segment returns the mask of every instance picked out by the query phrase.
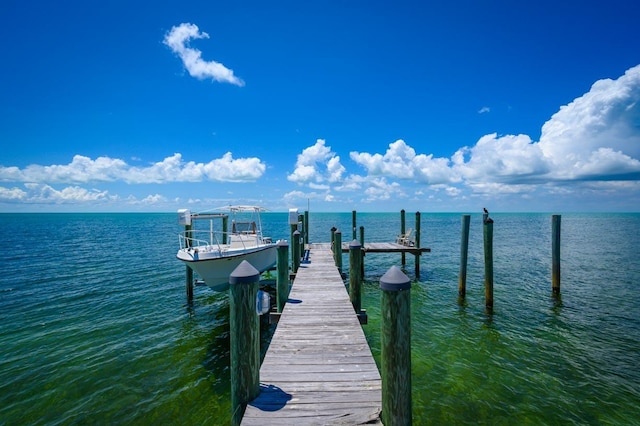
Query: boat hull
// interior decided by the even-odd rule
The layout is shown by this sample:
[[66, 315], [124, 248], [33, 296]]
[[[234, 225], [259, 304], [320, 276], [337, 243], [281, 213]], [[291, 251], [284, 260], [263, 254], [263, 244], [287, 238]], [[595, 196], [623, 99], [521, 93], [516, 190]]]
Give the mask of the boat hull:
[[231, 274], [240, 264], [244, 260], [248, 261], [253, 267], [261, 273], [275, 266], [277, 257], [276, 244], [270, 244], [264, 246], [242, 251], [237, 253], [212, 256], [200, 255], [192, 251], [180, 250], [177, 255], [177, 258], [182, 261], [202, 278], [205, 284], [215, 291], [226, 291], [229, 287], [229, 279]]

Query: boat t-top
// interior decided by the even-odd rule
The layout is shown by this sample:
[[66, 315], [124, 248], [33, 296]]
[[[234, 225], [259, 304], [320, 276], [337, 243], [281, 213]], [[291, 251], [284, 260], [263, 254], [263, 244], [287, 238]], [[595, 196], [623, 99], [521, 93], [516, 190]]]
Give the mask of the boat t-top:
[[[216, 291], [226, 291], [229, 287], [229, 276], [242, 261], [246, 260], [257, 270], [261, 273], [273, 267], [276, 263], [276, 245], [271, 238], [263, 236], [260, 213], [266, 209], [258, 206], [235, 205], [219, 209], [226, 212], [213, 212], [193, 213], [187, 209], [178, 209], [179, 223], [185, 226], [184, 232], [179, 235], [179, 249], [176, 256], [196, 273], [204, 282], [208, 286]], [[208, 223], [208, 227], [197, 227], [196, 222], [203, 222]]]

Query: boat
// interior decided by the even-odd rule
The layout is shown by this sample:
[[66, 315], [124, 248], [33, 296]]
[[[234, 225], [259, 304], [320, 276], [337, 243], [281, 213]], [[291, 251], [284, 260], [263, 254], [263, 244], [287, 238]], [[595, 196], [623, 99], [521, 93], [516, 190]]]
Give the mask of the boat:
[[[231, 274], [240, 263], [245, 260], [261, 273], [274, 267], [277, 259], [277, 243], [273, 242], [271, 238], [263, 235], [260, 215], [265, 209], [258, 206], [236, 205], [223, 208], [227, 212], [223, 213], [206, 212], [202, 213], [193, 213], [187, 209], [178, 209], [179, 223], [185, 226], [184, 232], [179, 234], [179, 248], [176, 257], [194, 271], [205, 283], [209, 287], [215, 291], [226, 291], [229, 287], [229, 278]], [[204, 220], [208, 220], [208, 228], [197, 229], [195, 223]], [[231, 219], [231, 226], [229, 230], [229, 219]]]

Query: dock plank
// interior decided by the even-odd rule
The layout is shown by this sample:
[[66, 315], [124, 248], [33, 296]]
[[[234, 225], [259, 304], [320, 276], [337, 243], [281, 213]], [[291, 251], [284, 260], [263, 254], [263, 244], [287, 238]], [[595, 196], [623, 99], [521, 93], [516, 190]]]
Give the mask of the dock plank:
[[[365, 242], [363, 249], [365, 252], [372, 253], [405, 253], [415, 255], [420, 255], [423, 253], [427, 253], [431, 252], [431, 248], [423, 247], [408, 246], [392, 242]], [[308, 246], [309, 248], [324, 249], [330, 249], [331, 243], [313, 243]], [[343, 254], [349, 252], [349, 242], [343, 242], [341, 246]]]
[[241, 425], [279, 425], [380, 424], [381, 403], [381, 378], [376, 364], [339, 272], [335, 266], [330, 248], [325, 246], [311, 248], [308, 263], [302, 264], [297, 272], [288, 300], [285, 306], [260, 369], [261, 394], [248, 404]]

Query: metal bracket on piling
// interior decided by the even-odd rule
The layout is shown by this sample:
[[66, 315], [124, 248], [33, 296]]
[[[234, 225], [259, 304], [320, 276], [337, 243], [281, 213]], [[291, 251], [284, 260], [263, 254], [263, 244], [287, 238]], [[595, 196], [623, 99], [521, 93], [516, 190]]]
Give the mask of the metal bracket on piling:
[[277, 324], [282, 314], [281, 312], [276, 312], [278, 311], [274, 310], [270, 312], [269, 319], [269, 324]]

